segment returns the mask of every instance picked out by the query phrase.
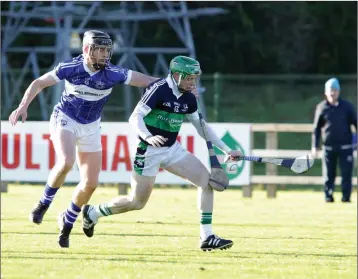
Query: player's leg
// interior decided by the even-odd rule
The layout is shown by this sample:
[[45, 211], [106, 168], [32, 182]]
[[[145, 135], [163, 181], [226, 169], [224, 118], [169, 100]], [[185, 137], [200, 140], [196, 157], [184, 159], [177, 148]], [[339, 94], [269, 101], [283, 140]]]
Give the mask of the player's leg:
[[144, 176], [137, 173], [133, 171], [131, 179], [131, 191], [129, 195], [116, 197], [107, 203], [101, 204], [95, 207], [96, 214], [90, 215], [94, 217], [95, 222], [101, 217], [115, 214], [119, 214], [135, 210], [142, 210], [148, 201], [152, 191], [156, 176]]
[[137, 173], [133, 171], [131, 179], [131, 191], [129, 195], [116, 197], [111, 200], [111, 201], [94, 206], [90, 205], [85, 205], [83, 208], [83, 221], [82, 225], [84, 233], [89, 237], [92, 237], [94, 233], [94, 227], [97, 223], [99, 218], [112, 215], [124, 213], [130, 211], [143, 209], [150, 197], [154, 184], [155, 180], [155, 176], [144, 176]]
[[[106, 210], [110, 212], [110, 214], [117, 214], [124, 213], [128, 211], [136, 210], [140, 210], [144, 208], [148, 201], [152, 191], [156, 176], [144, 176], [137, 173], [133, 171], [131, 179], [131, 192], [128, 196], [116, 197], [109, 202], [105, 207]], [[101, 214], [106, 214], [106, 212], [102, 210]]]
[[87, 204], [96, 188], [98, 184], [98, 179], [101, 167], [102, 150], [95, 152], [78, 152], [77, 159], [81, 178], [80, 182], [77, 186], [73, 194], [72, 199], [66, 211], [62, 213], [59, 217], [59, 224], [61, 231], [59, 238], [59, 243], [61, 247], [69, 247], [69, 235], [77, 218], [81, 211], [82, 205]]
[[45, 187], [44, 192], [37, 206], [33, 210], [30, 215], [30, 220], [37, 224], [41, 223], [44, 215], [52, 202], [58, 190], [64, 182], [65, 178], [68, 173], [72, 168], [75, 161], [75, 154], [76, 138], [72, 130], [70, 124], [66, 129], [54, 121], [56, 120], [52, 117], [50, 125], [52, 125], [51, 130], [51, 139], [53, 142], [55, 150], [57, 157], [56, 163], [50, 173]]
[[353, 158], [353, 150], [350, 148], [351, 149], [341, 150], [339, 160], [342, 179], [341, 185], [342, 187], [342, 202], [350, 202], [350, 200], [352, 189], [352, 176], [354, 159]]
[[336, 176], [337, 160], [337, 152], [334, 150], [329, 149], [329, 151], [326, 147], [323, 151], [323, 169], [322, 167], [325, 184], [325, 185], [324, 189], [326, 202], [334, 202], [334, 196], [333, 198], [334, 188], [335, 184], [334, 184]]
[[165, 150], [168, 148], [156, 148], [140, 144], [139, 143], [134, 163], [134, 170], [131, 179], [131, 191], [129, 195], [116, 197], [108, 202], [97, 205], [85, 205], [83, 208], [83, 222], [82, 226], [84, 232], [88, 237], [92, 237], [94, 232], [94, 227], [99, 218], [115, 214], [119, 214], [134, 210], [138, 210], [143, 209], [150, 197], [155, 181], [155, 179], [159, 169], [161, 159], [165, 154]]
[[102, 151], [100, 131], [99, 121], [98, 123], [84, 124], [77, 124], [76, 130], [77, 136], [77, 159], [80, 175], [80, 181], [73, 194], [72, 199], [67, 209], [59, 216], [58, 221], [60, 232], [58, 241], [61, 247], [69, 247], [69, 236], [73, 226], [78, 216], [81, 211], [81, 207], [89, 201], [98, 184], [98, 179], [102, 164]]
[[199, 159], [189, 152], [182, 150], [178, 146], [177, 153], [185, 154], [185, 157], [176, 154], [175, 158], [182, 158], [178, 161], [171, 164], [169, 163], [164, 169], [189, 181], [194, 185], [198, 187], [198, 195], [197, 197], [198, 207], [200, 211], [200, 230], [201, 250], [222, 249], [230, 248], [234, 243], [230, 240], [222, 239], [215, 235], [212, 230], [213, 197], [213, 190], [209, 184], [209, 172]]

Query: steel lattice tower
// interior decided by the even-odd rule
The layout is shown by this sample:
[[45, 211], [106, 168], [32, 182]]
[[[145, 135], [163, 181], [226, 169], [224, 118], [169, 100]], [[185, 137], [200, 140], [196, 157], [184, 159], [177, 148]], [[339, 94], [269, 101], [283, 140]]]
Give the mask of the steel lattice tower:
[[[59, 1], [43, 2], [20, 2], [12, 1], [2, 5], [2, 45], [1, 49], [2, 83], [2, 119], [7, 118], [12, 109], [16, 108], [24, 93], [23, 89], [30, 85], [23, 82], [25, 77], [33, 79], [40, 76], [40, 60], [50, 61], [47, 70], [51, 70], [58, 63], [81, 53], [80, 39], [79, 35], [90, 29], [97, 29], [110, 33], [116, 45], [111, 63], [156, 76], [163, 76], [167, 74], [168, 68], [168, 62], [165, 56], [183, 54], [195, 58], [196, 54], [191, 31], [190, 18], [201, 16], [217, 15], [226, 12], [221, 8], [204, 8], [192, 10], [188, 9], [186, 2], [173, 2], [169, 1], [147, 2], [66, 2]], [[175, 33], [181, 45], [176, 47], [150, 47], [136, 46], [136, 39], [140, 25], [154, 20], [167, 22]], [[38, 94], [38, 104], [42, 120], [48, 120], [53, 106], [58, 102], [63, 88], [63, 83], [59, 86], [55, 86], [45, 90], [46, 94]], [[131, 87], [125, 86], [122, 107], [104, 107], [110, 110], [122, 110], [128, 118], [133, 105]], [[19, 37], [24, 35], [28, 38], [33, 37], [40, 38], [41, 44], [35, 45], [32, 42], [20, 45], [16, 43]], [[139, 56], [144, 54], [152, 56], [155, 61], [151, 70], [144, 66]]]

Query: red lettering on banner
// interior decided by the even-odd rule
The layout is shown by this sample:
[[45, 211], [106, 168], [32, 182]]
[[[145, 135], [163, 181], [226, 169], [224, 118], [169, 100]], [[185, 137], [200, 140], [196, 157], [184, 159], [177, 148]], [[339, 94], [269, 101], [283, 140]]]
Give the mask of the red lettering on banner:
[[[194, 136], [187, 136], [187, 146], [186, 148], [189, 152], [194, 153]], [[178, 136], [177, 139], [180, 144], [181, 142], [181, 136]]]
[[106, 135], [102, 135], [101, 137], [102, 151], [102, 170], [107, 170], [107, 137]]
[[49, 144], [48, 152], [49, 156], [48, 161], [48, 168], [49, 170], [53, 168], [55, 164], [55, 152], [52, 140], [50, 139], [50, 135], [48, 134], [44, 134], [43, 137], [43, 139], [48, 140]]
[[10, 169], [14, 169], [18, 167], [20, 163], [20, 134], [14, 134], [14, 148], [13, 152], [14, 156], [14, 162], [9, 164], [8, 159], [8, 154], [9, 150], [8, 145], [8, 134], [2, 134], [2, 164], [5, 168]]
[[26, 134], [26, 163], [25, 168], [28, 169], [40, 169], [40, 165], [32, 162], [32, 134]]
[[[112, 164], [111, 169], [112, 171], [116, 171], [118, 169], [118, 165], [119, 163], [123, 163], [126, 165], [126, 169], [127, 171], [131, 171], [132, 169], [130, 157], [129, 148], [127, 138], [126, 136], [117, 136], [115, 148], [113, 156]], [[124, 152], [124, 156], [120, 157], [120, 150], [121, 146], [123, 146]]]
[[192, 153], [194, 153], [194, 136], [188, 136], [187, 139], [187, 150]]

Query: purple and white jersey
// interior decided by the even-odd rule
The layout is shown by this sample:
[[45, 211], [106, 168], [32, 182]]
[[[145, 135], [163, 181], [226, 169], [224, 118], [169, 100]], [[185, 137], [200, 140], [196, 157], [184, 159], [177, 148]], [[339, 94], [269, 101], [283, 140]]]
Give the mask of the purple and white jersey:
[[54, 78], [58, 81], [65, 80], [65, 89], [58, 104], [55, 106], [55, 110], [60, 110], [67, 115], [76, 121], [82, 124], [87, 124], [95, 121], [99, 119], [104, 105], [107, 101], [114, 85], [119, 84], [128, 84], [131, 79], [132, 71], [128, 69], [124, 68], [108, 63], [104, 69], [92, 73], [84, 62], [83, 54], [68, 61], [63, 62], [57, 65], [51, 73]]

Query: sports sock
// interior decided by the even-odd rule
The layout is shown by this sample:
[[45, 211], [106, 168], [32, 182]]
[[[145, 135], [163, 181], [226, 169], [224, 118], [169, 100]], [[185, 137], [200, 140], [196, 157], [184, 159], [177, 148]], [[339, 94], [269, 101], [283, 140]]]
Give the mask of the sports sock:
[[209, 236], [213, 234], [212, 229], [212, 213], [206, 213], [202, 212], [201, 214], [200, 229], [200, 237], [203, 242], [208, 236]]
[[92, 210], [90, 209], [88, 214], [89, 214], [90, 219], [95, 223], [97, 223], [98, 219], [99, 218], [104, 216], [108, 216], [113, 214], [112, 213], [110, 209], [107, 204], [99, 204], [101, 205], [93, 206], [91, 207], [93, 208]]
[[64, 221], [67, 226], [72, 227], [78, 216], [81, 210], [81, 208], [76, 205], [72, 202], [71, 203], [67, 209], [65, 213], [65, 219]]
[[55, 196], [55, 195], [59, 188], [53, 188], [49, 185], [47, 183], [43, 194], [43, 195], [40, 200], [41, 202], [42, 203], [46, 205], [50, 205], [52, 202]]

